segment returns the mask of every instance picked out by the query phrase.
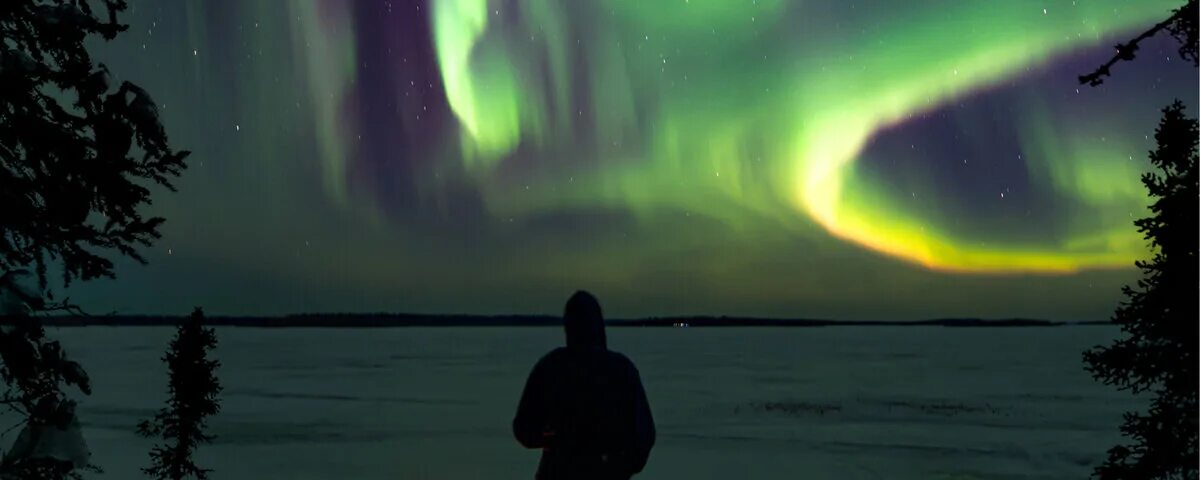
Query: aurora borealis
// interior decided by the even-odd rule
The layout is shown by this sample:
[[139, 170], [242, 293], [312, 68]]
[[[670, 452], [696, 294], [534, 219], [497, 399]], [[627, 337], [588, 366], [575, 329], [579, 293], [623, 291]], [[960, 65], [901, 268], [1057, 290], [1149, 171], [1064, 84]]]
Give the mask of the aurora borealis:
[[453, 0], [399, 1], [132, 1], [129, 33], [95, 49], [116, 75], [139, 82], [154, 95], [174, 146], [194, 152], [177, 194], [156, 196], [155, 211], [169, 220], [147, 266], [120, 264], [117, 280], [79, 287], [73, 298], [98, 311], [183, 312], [196, 304], [223, 313], [279, 313], [308, 311], [553, 312], [574, 288], [594, 290], [613, 315], [720, 314], [895, 319], [962, 315], [1105, 319], [1148, 248], [1130, 223], [1145, 212], [1146, 196], [1138, 180], [1160, 108], [1175, 97], [1196, 106], [1196, 70], [1176, 58], [1173, 40], [1158, 37], [1100, 88], [1080, 87], [1075, 78], [1106, 59], [1112, 45], [1169, 15], [1173, 1], [919, 2], [909, 4], [769, 0], [601, 0], [585, 2]]

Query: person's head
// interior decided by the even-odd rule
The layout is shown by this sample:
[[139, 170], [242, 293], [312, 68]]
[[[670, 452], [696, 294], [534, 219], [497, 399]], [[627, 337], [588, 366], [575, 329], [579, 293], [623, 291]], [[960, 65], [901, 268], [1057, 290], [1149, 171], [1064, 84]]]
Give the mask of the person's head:
[[606, 348], [606, 343], [603, 315], [599, 303], [595, 297], [589, 293], [581, 290], [574, 293], [566, 303], [563, 317], [567, 343], [567, 347], [595, 347]]

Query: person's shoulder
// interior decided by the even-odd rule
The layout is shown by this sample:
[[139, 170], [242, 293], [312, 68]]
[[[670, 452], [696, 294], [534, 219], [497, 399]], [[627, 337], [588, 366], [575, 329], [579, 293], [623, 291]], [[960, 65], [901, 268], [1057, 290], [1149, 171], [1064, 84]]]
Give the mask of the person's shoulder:
[[567, 351], [565, 347], [558, 347], [544, 354], [538, 362], [540, 364], [545, 364], [555, 362], [566, 355]]
[[611, 350], [606, 350], [609, 363], [637, 372], [637, 369], [632, 360], [622, 353]]
[[552, 375], [556, 371], [560, 370], [565, 362], [564, 361], [565, 352], [563, 348], [559, 347], [546, 353], [534, 364], [531, 375]]

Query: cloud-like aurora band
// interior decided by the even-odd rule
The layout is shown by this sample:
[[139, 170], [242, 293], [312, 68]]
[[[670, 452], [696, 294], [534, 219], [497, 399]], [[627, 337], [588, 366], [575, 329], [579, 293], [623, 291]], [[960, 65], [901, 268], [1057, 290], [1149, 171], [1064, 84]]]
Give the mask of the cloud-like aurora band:
[[[809, 18], [801, 5], [780, 1], [596, 1], [572, 22], [557, 3], [544, 0], [490, 3], [484, 0], [437, 0], [433, 10], [434, 42], [447, 100], [461, 127], [463, 162], [475, 175], [493, 175], [524, 142], [552, 152], [555, 142], [591, 142], [604, 167], [572, 166], [571, 187], [528, 195], [499, 181], [480, 182], [486, 204], [495, 215], [510, 216], [588, 204], [621, 205], [646, 218], [665, 208], [702, 212], [737, 227], [745, 215], [762, 214], [794, 226], [797, 211], [838, 238], [932, 269], [968, 272], [1070, 272], [1089, 268], [1126, 267], [1147, 248], [1126, 220], [1029, 245], [969, 242], [948, 223], [890, 201], [878, 188], [856, 176], [856, 162], [871, 138], [881, 130], [1016, 77], [1075, 49], [1095, 46], [1163, 18], [1177, 2], [926, 2], [903, 14], [863, 20], [872, 27], [823, 36], [835, 41], [817, 41], [806, 29], [831, 28], [822, 18]], [[1078, 198], [1111, 190], [1122, 206], [1145, 206], [1145, 194], [1130, 185], [1128, 168], [1096, 156], [1121, 154], [1062, 146], [1041, 146], [1064, 156], [1041, 160], [1066, 165], [1044, 169], [1058, 193]], [[586, 100], [573, 100], [572, 86], [585, 79], [592, 87]], [[1092, 182], [1082, 183], [1061, 177], [1079, 174], [1081, 164], [1090, 165]], [[570, 55], [582, 55], [586, 67], [572, 69]], [[563, 181], [560, 175], [542, 175], [546, 183]], [[769, 48], [788, 41], [788, 49]]]

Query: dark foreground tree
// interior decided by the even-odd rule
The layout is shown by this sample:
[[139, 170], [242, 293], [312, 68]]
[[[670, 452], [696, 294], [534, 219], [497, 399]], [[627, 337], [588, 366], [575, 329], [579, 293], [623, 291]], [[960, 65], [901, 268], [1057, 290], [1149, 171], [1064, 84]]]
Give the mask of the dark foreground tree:
[[[1166, 108], [1156, 133], [1157, 150], [1150, 152], [1150, 160], [1158, 172], [1144, 174], [1142, 180], [1153, 200], [1151, 216], [1134, 222], [1140, 232], [1151, 242], [1154, 258], [1136, 263], [1145, 275], [1135, 288], [1127, 286], [1122, 290], [1128, 299], [1116, 311], [1112, 321], [1120, 326], [1124, 336], [1108, 347], [1097, 347], [1084, 353], [1086, 367], [1099, 381], [1136, 394], [1150, 393], [1153, 397], [1147, 412], [1126, 412], [1120, 432], [1133, 443], [1111, 447], [1104, 463], [1095, 469], [1094, 476], [1102, 480], [1148, 479], [1197, 480], [1199, 460], [1197, 456], [1198, 338], [1200, 331], [1196, 294], [1200, 288], [1197, 253], [1198, 234], [1197, 149], [1197, 119], [1186, 117], [1183, 104], [1177, 101]], [[1098, 87], [1116, 62], [1134, 60], [1139, 43], [1165, 30], [1180, 42], [1180, 56], [1198, 66], [1197, 19], [1197, 0], [1188, 0], [1169, 17], [1128, 42], [1116, 45], [1117, 55], [1093, 72], [1079, 77], [1079, 82]]]
[[[159, 123], [154, 102], [140, 87], [128, 82], [110, 88], [106, 66], [94, 64], [83, 43], [95, 35], [108, 41], [127, 28], [116, 17], [126, 6], [124, 0], [0, 0], [0, 358], [4, 363], [0, 370], [7, 386], [4, 405], [24, 416], [24, 428], [0, 464], [0, 478], [64, 478], [80, 466], [86, 450], [75, 426], [74, 407], [59, 386], [72, 383], [87, 392], [86, 376], [78, 364], [66, 360], [59, 344], [45, 338], [37, 313], [70, 307], [66, 300], [56, 305], [47, 283], [48, 267], [60, 270], [65, 287], [73, 280], [113, 276], [111, 254], [143, 260], [136, 249], [157, 238], [162, 218], [143, 218], [139, 210], [150, 201], [148, 187], [155, 184], [171, 189], [170, 179], [181, 172], [187, 152], [173, 152]], [[37, 289], [17, 288], [17, 276], [35, 276]]]
[[25, 285], [14, 271], [0, 276], [0, 314], [6, 327], [0, 329], [0, 375], [7, 388], [0, 397], [0, 404], [9, 412], [20, 413], [21, 421], [9, 428], [23, 427], [0, 463], [0, 479], [46, 479], [79, 478], [77, 470], [99, 471], [88, 462], [90, 454], [83, 439], [75, 412], [75, 403], [66, 396], [62, 386], [74, 386], [87, 395], [91, 393], [89, 378], [79, 364], [67, 358], [60, 344], [47, 338], [36, 316], [41, 308], [40, 298]]
[[1148, 412], [1126, 412], [1121, 431], [1133, 443], [1110, 448], [1106, 461], [1094, 471], [1101, 480], [1134, 479], [1197, 479], [1197, 400], [1198, 388], [1197, 353], [1200, 324], [1198, 320], [1197, 293], [1200, 288], [1197, 252], [1200, 235], [1198, 221], [1197, 120], [1187, 117], [1180, 101], [1166, 108], [1156, 133], [1157, 149], [1150, 153], [1150, 160], [1158, 172], [1144, 173], [1142, 180], [1153, 199], [1150, 216], [1136, 221], [1136, 226], [1152, 244], [1155, 253], [1151, 260], [1136, 262], [1145, 275], [1136, 288], [1127, 286], [1123, 290], [1127, 300], [1116, 311], [1113, 319], [1125, 335], [1110, 346], [1094, 348], [1084, 354], [1088, 370], [1098, 379], [1109, 385], [1138, 394], [1148, 392], [1153, 396]]
[[[112, 91], [106, 66], [94, 64], [83, 43], [92, 34], [110, 40], [128, 27], [117, 22], [117, 14], [126, 7], [124, 0], [5, 0], [0, 3], [0, 119], [0, 227], [0, 271], [32, 266], [45, 290], [48, 262], [61, 263], [64, 282], [112, 276], [112, 262], [104, 253], [113, 251], [144, 262], [137, 249], [158, 238], [162, 218], [143, 218], [138, 209], [150, 202], [148, 182], [172, 189], [170, 179], [181, 172], [187, 152], [173, 152], [158, 118], [156, 104], [143, 89], [127, 81]], [[103, 18], [91, 8], [94, 2], [104, 6]]]
[[147, 437], [160, 437], [165, 441], [155, 446], [150, 452], [151, 466], [141, 470], [148, 475], [158, 480], [178, 480], [190, 477], [203, 480], [211, 470], [198, 467], [191, 456], [199, 444], [208, 443], [214, 438], [205, 433], [208, 418], [220, 410], [218, 395], [222, 389], [214, 371], [220, 362], [208, 358], [209, 351], [216, 347], [217, 341], [214, 330], [203, 325], [203, 311], [198, 307], [189, 319], [180, 324], [164, 358], [169, 371], [168, 397], [167, 406], [158, 412], [153, 419], [140, 422], [138, 433]]

